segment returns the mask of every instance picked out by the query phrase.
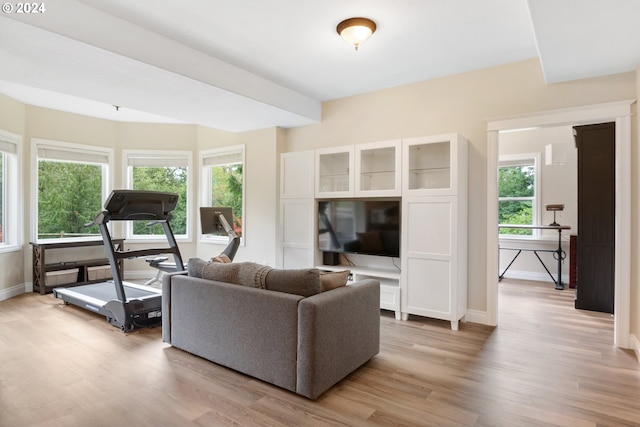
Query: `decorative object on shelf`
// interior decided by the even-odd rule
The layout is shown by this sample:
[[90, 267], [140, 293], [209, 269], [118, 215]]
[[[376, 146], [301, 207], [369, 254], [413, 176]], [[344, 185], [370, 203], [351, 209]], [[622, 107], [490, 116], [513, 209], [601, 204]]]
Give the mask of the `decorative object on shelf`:
[[337, 31], [340, 36], [355, 48], [355, 50], [358, 50], [359, 46], [368, 40], [370, 36], [374, 33], [377, 27], [374, 21], [367, 18], [357, 17], [344, 20], [337, 25]]
[[554, 219], [550, 226], [559, 226], [559, 225], [556, 220], [556, 212], [559, 211], [563, 211], [564, 209], [564, 204], [550, 204], [546, 205], [546, 211], [552, 211], [554, 216]]

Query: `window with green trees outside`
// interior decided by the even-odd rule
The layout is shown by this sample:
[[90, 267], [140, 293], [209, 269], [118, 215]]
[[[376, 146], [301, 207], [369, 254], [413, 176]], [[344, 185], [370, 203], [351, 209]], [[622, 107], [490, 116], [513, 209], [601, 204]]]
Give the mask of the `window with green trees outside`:
[[61, 238], [73, 238], [99, 235], [99, 229], [95, 227], [86, 227], [86, 223], [91, 223], [102, 210], [103, 194], [103, 166], [95, 164], [68, 162], [49, 160], [39, 160], [38, 165], [38, 214], [37, 229], [38, 239]]
[[[178, 194], [178, 202], [172, 214], [170, 224], [175, 237], [186, 237], [188, 233], [189, 175], [189, 166], [191, 162], [191, 153], [182, 151], [159, 151], [125, 150], [124, 155], [127, 164], [128, 182], [128, 188], [135, 190], [143, 190], [169, 192]], [[143, 238], [158, 235], [164, 236], [164, 230], [161, 224], [150, 225], [150, 221], [132, 221], [127, 224], [128, 228], [128, 238]]]
[[[203, 195], [202, 205], [213, 207], [232, 207], [233, 221], [232, 227], [238, 236], [243, 237], [244, 177], [244, 146], [234, 146], [218, 149], [208, 150], [202, 153]], [[214, 235], [204, 237], [216, 239]]]
[[[534, 160], [532, 159], [518, 162], [502, 162], [498, 170], [498, 179], [499, 197], [498, 204], [499, 224], [504, 224], [533, 225], [535, 220], [536, 198], [535, 190], [536, 168]], [[500, 228], [499, 234], [516, 235], [526, 235], [531, 236], [534, 230], [528, 229]]]
[[103, 204], [107, 196], [109, 170], [113, 154], [112, 150], [101, 147], [34, 139], [37, 165], [36, 193], [37, 201], [37, 215], [36, 230], [38, 239], [73, 238], [100, 236], [98, 227], [87, 227], [103, 209]]

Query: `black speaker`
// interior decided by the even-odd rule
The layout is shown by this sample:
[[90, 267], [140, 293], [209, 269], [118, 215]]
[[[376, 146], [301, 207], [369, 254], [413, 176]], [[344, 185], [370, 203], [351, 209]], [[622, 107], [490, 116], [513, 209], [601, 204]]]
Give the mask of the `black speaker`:
[[338, 265], [339, 263], [339, 253], [333, 252], [323, 252], [323, 264], [326, 265]]

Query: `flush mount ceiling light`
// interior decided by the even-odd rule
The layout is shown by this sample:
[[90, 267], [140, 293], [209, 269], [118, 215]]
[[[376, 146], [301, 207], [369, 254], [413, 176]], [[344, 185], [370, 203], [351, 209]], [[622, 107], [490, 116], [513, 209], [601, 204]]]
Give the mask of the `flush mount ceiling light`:
[[358, 50], [359, 46], [365, 42], [376, 30], [376, 24], [371, 19], [358, 17], [344, 20], [337, 25], [337, 31], [339, 35], [355, 48], [355, 50]]

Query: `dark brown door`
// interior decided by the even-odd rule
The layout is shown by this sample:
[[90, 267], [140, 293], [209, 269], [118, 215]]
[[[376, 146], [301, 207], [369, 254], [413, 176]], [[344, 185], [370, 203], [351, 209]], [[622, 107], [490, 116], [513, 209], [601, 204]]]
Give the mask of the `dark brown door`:
[[610, 313], [614, 311], [615, 211], [615, 123], [610, 123], [599, 124], [574, 127], [578, 152], [578, 226], [577, 249], [577, 284], [575, 308]]

